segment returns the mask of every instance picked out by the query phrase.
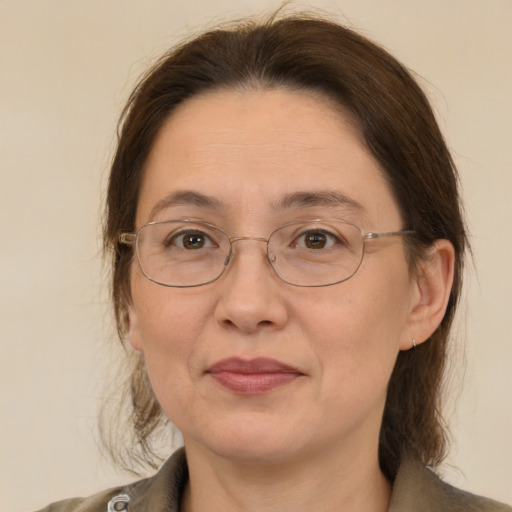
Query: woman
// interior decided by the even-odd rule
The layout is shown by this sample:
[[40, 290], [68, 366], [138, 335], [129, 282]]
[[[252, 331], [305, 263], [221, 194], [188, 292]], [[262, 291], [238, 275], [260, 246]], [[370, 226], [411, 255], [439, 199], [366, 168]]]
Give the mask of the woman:
[[466, 239], [454, 166], [426, 98], [407, 71], [389, 54], [355, 33], [328, 21], [303, 17], [290, 17], [259, 24], [248, 23], [204, 34], [166, 55], [138, 86], [125, 109], [108, 189], [105, 244], [114, 254], [112, 295], [120, 335], [138, 353], [131, 380], [133, 423], [138, 443], [131, 456], [151, 462], [152, 436], [168, 418], [183, 434], [185, 448], [175, 453], [152, 478], [86, 498], [62, 502], [47, 510], [131, 510], [199, 512], [205, 510], [510, 511], [510, 507], [454, 489], [440, 481], [425, 465], [437, 466], [445, 454], [445, 436], [440, 412], [440, 390], [449, 331], [458, 300]]

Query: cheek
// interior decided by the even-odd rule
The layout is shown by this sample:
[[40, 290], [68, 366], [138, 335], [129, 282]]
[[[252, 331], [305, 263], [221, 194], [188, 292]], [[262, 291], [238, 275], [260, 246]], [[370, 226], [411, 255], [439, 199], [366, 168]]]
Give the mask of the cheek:
[[401, 340], [407, 329], [409, 283], [400, 273], [394, 277], [392, 271], [387, 278], [367, 279], [362, 271], [359, 279], [355, 278], [344, 283], [337, 290], [334, 286], [321, 300], [316, 301], [310, 314], [307, 329], [310, 333], [311, 347], [324, 369], [324, 373], [334, 388], [341, 380], [356, 392], [374, 383], [385, 387], [390, 376], [398, 354]]
[[204, 296], [196, 293], [159, 286], [147, 280], [133, 279], [132, 291], [134, 323], [135, 335], [139, 341], [140, 349], [144, 354], [150, 379], [158, 396], [162, 390], [185, 384], [189, 375], [193, 374], [194, 361], [205, 323], [211, 315], [211, 308]]

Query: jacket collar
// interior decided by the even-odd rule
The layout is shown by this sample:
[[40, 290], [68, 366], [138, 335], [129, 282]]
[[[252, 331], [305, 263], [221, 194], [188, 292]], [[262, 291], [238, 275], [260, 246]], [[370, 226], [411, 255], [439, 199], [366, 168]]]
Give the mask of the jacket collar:
[[155, 475], [149, 478], [136, 482], [125, 487], [122, 492], [130, 496], [130, 501], [128, 509], [131, 512], [147, 511], [156, 512], [179, 512], [180, 500], [186, 484], [188, 480], [188, 469], [184, 449], [180, 448], [169, 458]]
[[512, 508], [492, 500], [460, 490], [444, 482], [431, 470], [413, 458], [405, 458], [400, 465], [394, 484], [388, 512], [512, 512]]
[[[388, 512], [512, 512], [511, 508], [497, 502], [459, 490], [444, 482], [432, 471], [413, 458], [405, 458], [402, 462], [393, 485], [392, 495]], [[174, 453], [154, 476], [134, 483], [125, 487], [121, 492], [130, 495], [129, 512], [140, 512], [144, 511], [159, 512], [179, 512], [180, 502], [185, 486], [188, 480], [188, 469], [184, 449], [181, 448]]]

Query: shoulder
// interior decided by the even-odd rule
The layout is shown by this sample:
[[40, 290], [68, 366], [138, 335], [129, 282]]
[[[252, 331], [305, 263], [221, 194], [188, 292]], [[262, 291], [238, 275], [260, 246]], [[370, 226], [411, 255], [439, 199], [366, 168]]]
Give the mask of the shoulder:
[[409, 459], [404, 461], [400, 467], [394, 484], [389, 512], [512, 512], [512, 507], [495, 501], [460, 490], [444, 482], [431, 470], [413, 459]]
[[111, 489], [86, 498], [77, 498], [67, 499], [53, 503], [37, 512], [107, 512], [107, 505], [111, 499], [119, 493], [121, 489]]
[[[53, 503], [37, 512], [106, 512], [127, 510], [123, 505], [123, 501], [129, 504], [129, 510], [155, 510], [169, 512], [179, 512], [179, 503], [183, 489], [188, 479], [188, 472], [184, 450], [180, 449], [171, 456], [154, 476], [134, 482], [125, 486], [116, 487], [85, 498], [72, 498]], [[113, 505], [118, 502], [118, 506]]]

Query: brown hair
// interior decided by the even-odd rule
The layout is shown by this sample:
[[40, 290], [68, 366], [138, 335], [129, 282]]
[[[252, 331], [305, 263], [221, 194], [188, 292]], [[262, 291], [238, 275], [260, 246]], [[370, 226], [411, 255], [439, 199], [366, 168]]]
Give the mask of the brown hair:
[[[386, 51], [353, 31], [330, 21], [309, 16], [294, 15], [259, 23], [250, 21], [207, 32], [167, 53], [140, 82], [130, 97], [121, 117], [117, 146], [109, 181], [104, 232], [105, 247], [113, 253], [112, 297], [119, 335], [124, 340], [127, 327], [127, 306], [130, 300], [129, 271], [132, 260], [132, 249], [117, 242], [119, 230], [133, 230], [140, 186], [146, 160], [161, 126], [177, 106], [188, 98], [213, 89], [248, 88], [259, 89], [284, 88], [319, 92], [350, 112], [368, 148], [380, 162], [402, 214], [405, 229], [416, 230], [417, 236], [406, 241], [412, 271], [428, 247], [437, 239], [449, 239], [455, 248], [455, 278], [447, 310], [442, 323], [430, 339], [413, 350], [400, 352], [390, 381], [380, 437], [379, 453], [381, 468], [390, 479], [394, 478], [401, 458], [411, 452], [427, 465], [437, 465], [444, 458], [446, 437], [441, 414], [442, 382], [449, 332], [460, 291], [463, 260], [466, 238], [458, 191], [456, 171], [426, 96], [407, 70]], [[130, 391], [135, 444], [126, 448], [132, 460], [153, 463], [152, 435], [165, 420], [148, 381], [142, 356], [138, 357], [131, 376]]]

